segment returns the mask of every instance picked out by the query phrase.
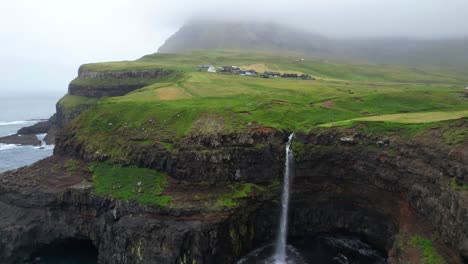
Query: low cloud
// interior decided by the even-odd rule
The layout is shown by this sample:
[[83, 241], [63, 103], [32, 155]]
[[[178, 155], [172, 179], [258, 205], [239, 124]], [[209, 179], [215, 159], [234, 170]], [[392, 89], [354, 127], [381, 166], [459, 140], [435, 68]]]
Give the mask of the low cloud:
[[[4, 2], [0, 11], [0, 57], [1, 61], [0, 70], [8, 75], [8, 85], [0, 88], [0, 92], [39, 89], [26, 84], [18, 88], [15, 84], [17, 79], [25, 78], [41, 80], [41, 89], [49, 89], [66, 92], [67, 84], [76, 74], [76, 70], [80, 64], [90, 62], [129, 59], [135, 59], [145, 54], [155, 52], [160, 45], [183, 24], [191, 19], [203, 19], [208, 21], [233, 20], [271, 22], [290, 25], [332, 37], [399, 37], [422, 38], [454, 38], [468, 35], [467, 19], [468, 9], [468, 0], [355, 0], [259, 1], [247, 0], [225, 1], [214, 0], [196, 1], [187, 0], [165, 1], [143, 0], [72, 0], [68, 1], [52, 0], [35, 1], [31, 0], [17, 0]], [[1, 74], [0, 82], [5, 83], [5, 74]], [[48, 78], [55, 81], [42, 81]]]

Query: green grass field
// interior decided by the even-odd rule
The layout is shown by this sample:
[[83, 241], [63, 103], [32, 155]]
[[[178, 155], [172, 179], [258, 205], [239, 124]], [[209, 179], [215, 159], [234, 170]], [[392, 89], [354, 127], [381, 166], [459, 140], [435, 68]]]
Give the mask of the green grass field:
[[154, 204], [166, 207], [172, 198], [170, 196], [162, 195], [164, 188], [168, 185], [167, 180], [167, 176], [152, 170], [143, 168], [114, 166], [104, 163], [97, 163], [90, 168], [93, 172], [93, 184], [96, 194], [111, 195], [115, 198], [126, 200], [135, 200], [145, 204]]
[[[347, 64], [306, 57], [304, 61], [300, 60], [301, 56], [292, 54], [281, 56], [277, 55], [230, 51], [211, 51], [177, 55], [159, 54], [148, 55], [136, 61], [89, 64], [82, 67], [95, 71], [115, 71], [168, 68], [176, 70], [179, 74], [150, 83], [145, 87], [121, 97], [106, 98], [99, 100], [95, 106], [80, 117], [73, 125], [79, 132], [77, 138], [93, 150], [108, 154], [113, 162], [125, 161], [125, 149], [131, 144], [151, 145], [157, 142], [175, 143], [188, 134], [229, 133], [244, 131], [256, 126], [270, 127], [281, 130], [307, 132], [318, 127], [349, 126], [366, 122], [369, 132], [375, 123], [374, 133], [410, 128], [408, 134], [439, 125], [446, 120], [467, 118], [468, 100], [463, 95], [463, 89], [468, 83], [468, 75], [456, 70], [427, 67], [414, 68], [401, 66], [358, 64]], [[266, 79], [255, 77], [228, 75], [195, 71], [198, 64], [227, 65], [241, 65], [284, 72], [308, 73], [318, 79], [312, 81], [278, 78]], [[448, 136], [453, 144], [462, 142], [468, 138], [467, 134], [456, 131]]]

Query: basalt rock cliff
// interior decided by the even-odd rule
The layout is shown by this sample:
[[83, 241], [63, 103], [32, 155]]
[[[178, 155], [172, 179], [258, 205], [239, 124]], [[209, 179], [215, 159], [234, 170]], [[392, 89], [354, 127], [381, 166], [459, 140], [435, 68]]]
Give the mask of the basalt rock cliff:
[[[91, 71], [81, 66], [78, 72], [78, 77], [69, 84], [69, 94], [74, 95], [95, 98], [118, 96], [124, 95], [130, 92], [141, 88], [148, 85], [146, 79], [157, 79], [174, 74], [174, 71], [166, 69], [130, 71], [117, 71], [107, 72]], [[85, 82], [90, 79], [93, 80], [92, 84]], [[103, 82], [96, 86], [96, 80]], [[107, 80], [113, 80], [110, 83], [106, 83]]]

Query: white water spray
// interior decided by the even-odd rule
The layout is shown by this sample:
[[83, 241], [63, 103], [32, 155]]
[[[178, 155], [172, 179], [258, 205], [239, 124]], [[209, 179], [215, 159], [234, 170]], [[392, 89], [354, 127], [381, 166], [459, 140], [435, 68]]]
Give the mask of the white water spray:
[[40, 148], [44, 148], [48, 145], [47, 144], [45, 140], [45, 138], [47, 134], [37, 134], [36, 136], [41, 143], [41, 144]]
[[286, 155], [283, 187], [282, 196], [282, 204], [278, 237], [274, 258], [276, 264], [283, 264], [287, 263], [286, 261], [287, 231], [287, 227], [289, 200], [289, 189], [290, 179], [292, 176], [293, 154], [290, 148], [291, 144], [294, 134], [291, 134], [288, 141], [286, 145]]

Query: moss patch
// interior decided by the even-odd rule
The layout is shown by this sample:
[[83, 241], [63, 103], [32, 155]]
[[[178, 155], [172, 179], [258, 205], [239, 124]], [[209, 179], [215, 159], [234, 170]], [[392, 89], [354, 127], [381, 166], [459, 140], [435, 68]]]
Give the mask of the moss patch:
[[452, 179], [450, 185], [452, 189], [460, 191], [468, 191], [468, 185], [461, 185], [457, 183], [455, 179]]
[[237, 183], [229, 186], [231, 191], [224, 194], [218, 197], [215, 207], [225, 207], [232, 208], [237, 206], [239, 201], [244, 198], [247, 198], [258, 193], [265, 191], [265, 187], [260, 186], [252, 183]]
[[409, 241], [409, 245], [415, 247], [419, 248], [422, 251], [424, 264], [445, 264], [446, 262], [443, 258], [436, 250], [433, 244], [433, 241], [419, 235], [413, 235]]
[[58, 101], [58, 106], [61, 107], [65, 115], [73, 113], [76, 109], [80, 109], [87, 108], [97, 103], [98, 99], [79, 96], [71, 95], [67, 94]]
[[105, 195], [109, 195], [115, 198], [125, 200], [134, 200], [146, 204], [154, 204], [162, 206], [167, 206], [172, 199], [170, 196], [162, 195], [164, 189], [168, 184], [166, 175], [157, 172], [153, 170], [135, 167], [136, 166], [125, 167], [103, 163], [97, 163], [91, 166], [91, 170], [93, 171], [93, 181], [94, 191], [98, 194]]
[[66, 162], [65, 161], [64, 168], [69, 172], [75, 172], [79, 170], [81, 165], [80, 161], [72, 159], [71, 159]]

